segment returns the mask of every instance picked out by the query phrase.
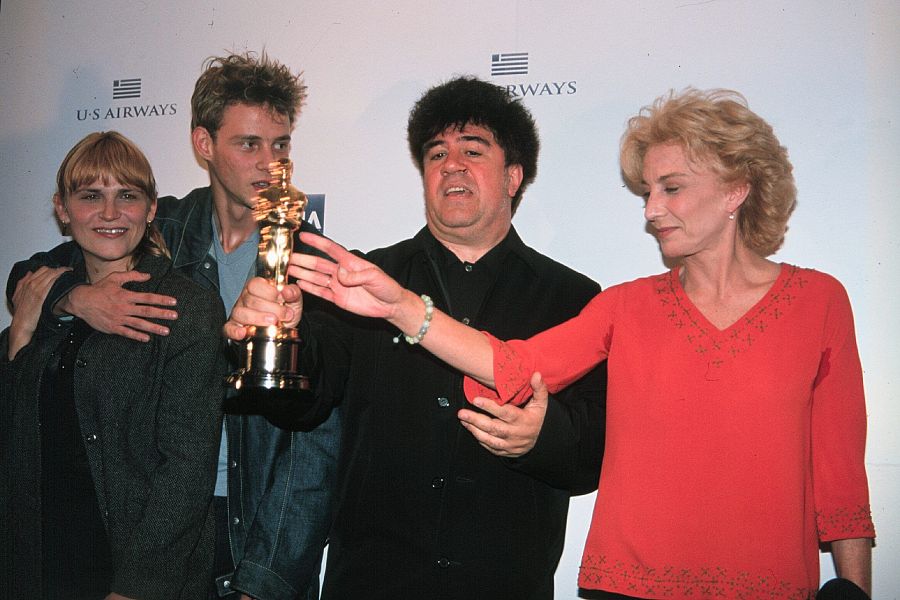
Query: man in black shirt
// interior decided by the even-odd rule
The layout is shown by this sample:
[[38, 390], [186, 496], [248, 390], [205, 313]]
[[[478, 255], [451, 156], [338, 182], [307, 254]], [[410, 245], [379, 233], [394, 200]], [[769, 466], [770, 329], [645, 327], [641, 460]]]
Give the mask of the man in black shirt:
[[[596, 369], [558, 395], [539, 393], [524, 407], [485, 405], [480, 410], [466, 403], [460, 373], [407, 342], [385, 323], [318, 308], [310, 300], [299, 327], [323, 366], [318, 391], [341, 409], [344, 442], [341, 454], [323, 598], [448, 599], [548, 599], [553, 597], [553, 575], [562, 552], [569, 495], [589, 492], [597, 487], [604, 440], [605, 372]], [[596, 283], [524, 245], [510, 221], [536, 171], [539, 144], [535, 123], [526, 108], [497, 86], [472, 78], [457, 78], [427, 91], [412, 109], [408, 126], [409, 148], [423, 178], [427, 225], [412, 238], [365, 255], [405, 287], [433, 298], [434, 305], [461, 321], [506, 339], [526, 337], [574, 316], [600, 289]], [[263, 325], [273, 317], [295, 325], [302, 314], [298, 288], [288, 285], [280, 296], [268, 282], [256, 278], [248, 283], [225, 329], [229, 338], [242, 339], [247, 324]]]

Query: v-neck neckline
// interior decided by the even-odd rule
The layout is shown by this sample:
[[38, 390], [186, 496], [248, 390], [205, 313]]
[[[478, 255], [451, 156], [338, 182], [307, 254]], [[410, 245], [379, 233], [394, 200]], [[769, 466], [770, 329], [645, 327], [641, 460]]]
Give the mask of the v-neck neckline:
[[696, 305], [690, 298], [684, 289], [679, 274], [683, 264], [673, 268], [670, 273], [672, 281], [673, 290], [679, 302], [691, 315], [703, 329], [708, 329], [713, 335], [720, 336], [726, 335], [740, 328], [775, 300], [789, 274], [789, 270], [785, 263], [779, 263], [779, 274], [759, 300], [743, 313], [728, 326], [722, 329], [713, 324], [709, 319]]

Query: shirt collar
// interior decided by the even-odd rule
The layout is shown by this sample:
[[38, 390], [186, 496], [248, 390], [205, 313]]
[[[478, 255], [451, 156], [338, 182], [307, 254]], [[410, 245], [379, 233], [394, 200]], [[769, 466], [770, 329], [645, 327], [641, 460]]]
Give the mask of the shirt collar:
[[[498, 273], [508, 255], [512, 254], [522, 259], [527, 264], [533, 267], [533, 261], [528, 248], [522, 241], [514, 227], [511, 225], [506, 237], [479, 259], [476, 264], [484, 267], [493, 273]], [[436, 238], [426, 226], [414, 237], [421, 243], [427, 254], [436, 260], [440, 265], [444, 266], [462, 262], [445, 246]]]

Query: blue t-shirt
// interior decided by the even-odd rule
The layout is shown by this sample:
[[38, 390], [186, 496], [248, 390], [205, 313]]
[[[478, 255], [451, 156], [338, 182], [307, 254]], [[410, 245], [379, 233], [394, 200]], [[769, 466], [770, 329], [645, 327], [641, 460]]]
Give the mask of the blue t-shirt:
[[[256, 272], [256, 262], [260, 237], [257, 230], [237, 248], [226, 254], [221, 242], [214, 215], [212, 219], [213, 231], [213, 241], [209, 252], [215, 259], [218, 271], [220, 297], [229, 315], [246, 283]], [[214, 494], [218, 496], [227, 496], [227, 429], [223, 419], [223, 430], [220, 445], [217, 476]]]

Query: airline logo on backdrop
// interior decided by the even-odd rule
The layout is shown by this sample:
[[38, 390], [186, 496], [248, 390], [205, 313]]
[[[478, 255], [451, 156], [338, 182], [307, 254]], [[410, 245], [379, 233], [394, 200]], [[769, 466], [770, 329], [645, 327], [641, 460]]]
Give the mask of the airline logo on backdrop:
[[121, 78], [112, 80], [111, 91], [113, 104], [108, 105], [76, 109], [76, 120], [81, 121], [94, 121], [174, 116], [177, 112], [177, 105], [173, 103], [143, 103], [134, 101], [141, 99], [143, 93], [142, 78]]
[[140, 98], [141, 94], [141, 78], [135, 78], [131, 79], [113, 80], [113, 100], [119, 99]]
[[491, 78], [504, 78], [504, 80], [495, 82], [501, 87], [505, 88], [513, 98], [536, 96], [565, 96], [577, 94], [577, 82], [573, 80], [553, 81], [540, 80], [536, 81], [527, 81], [509, 82], [508, 76], [529, 75], [529, 52], [508, 52], [506, 53], [492, 53], [491, 58]]
[[308, 203], [305, 210], [304, 219], [307, 223], [314, 227], [320, 234], [324, 234], [325, 194], [307, 194]]
[[528, 73], [528, 52], [518, 52], [516, 53], [507, 53], [493, 54], [491, 60], [491, 76], [518, 75], [524, 75]]

